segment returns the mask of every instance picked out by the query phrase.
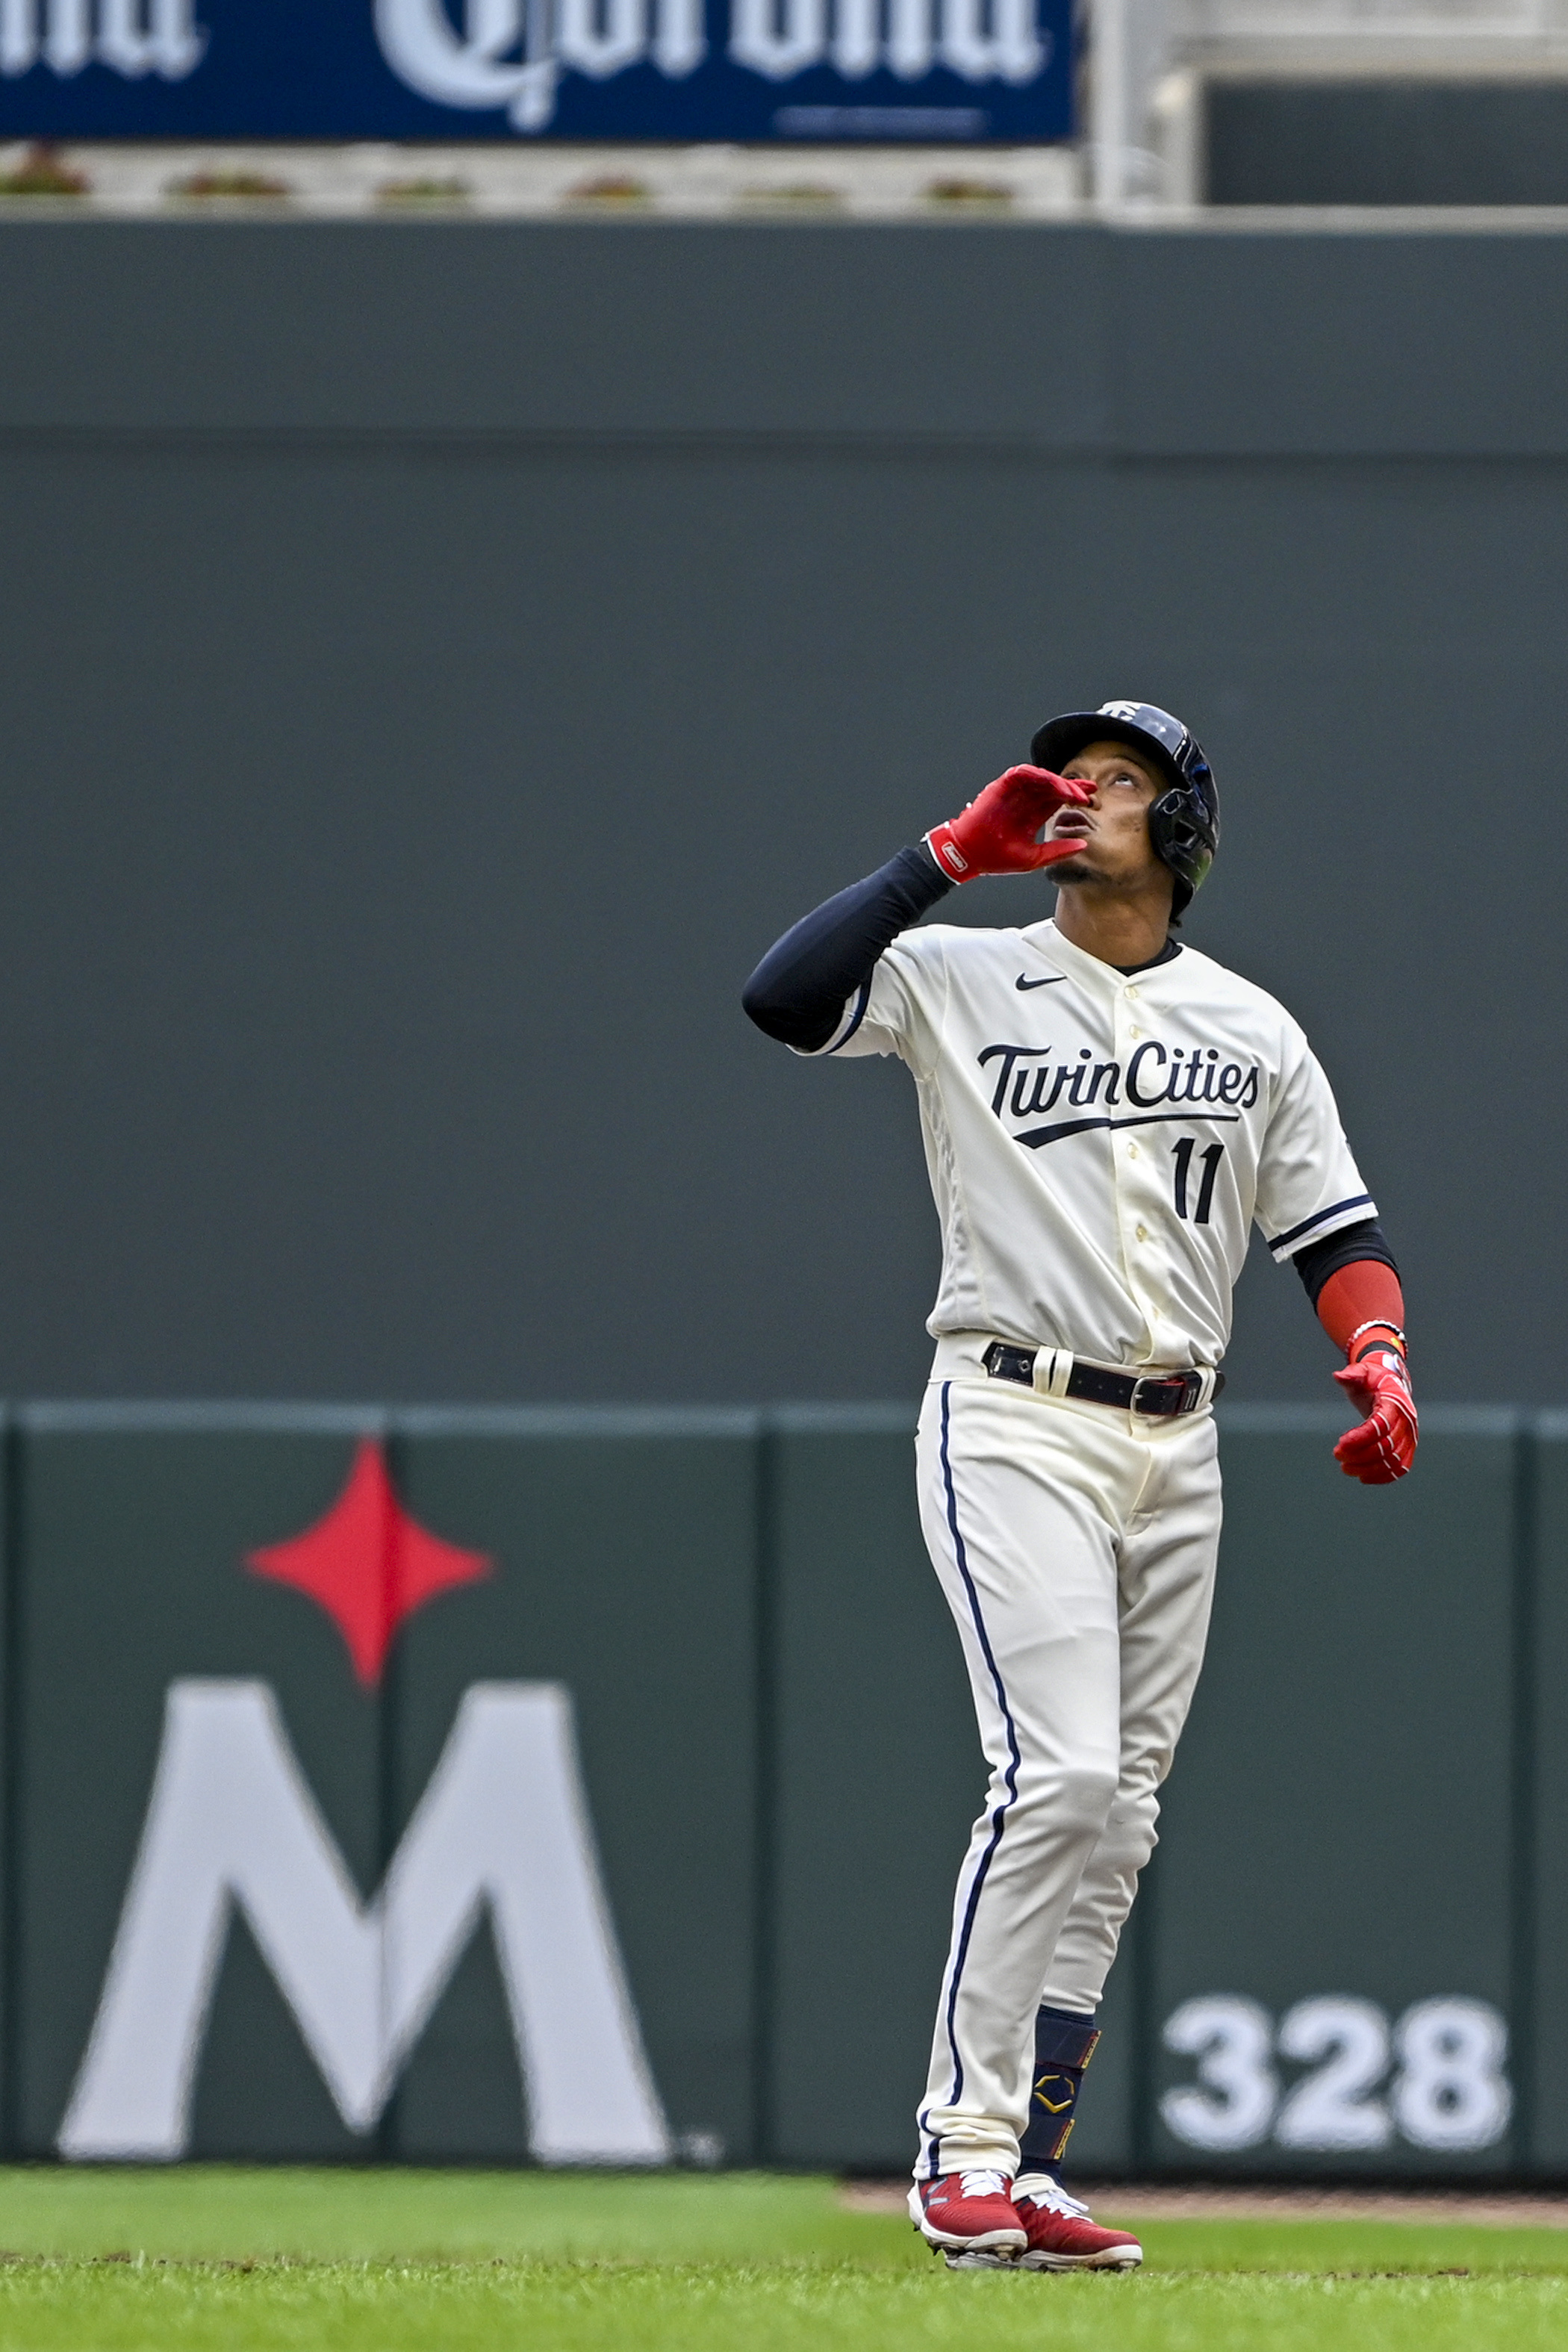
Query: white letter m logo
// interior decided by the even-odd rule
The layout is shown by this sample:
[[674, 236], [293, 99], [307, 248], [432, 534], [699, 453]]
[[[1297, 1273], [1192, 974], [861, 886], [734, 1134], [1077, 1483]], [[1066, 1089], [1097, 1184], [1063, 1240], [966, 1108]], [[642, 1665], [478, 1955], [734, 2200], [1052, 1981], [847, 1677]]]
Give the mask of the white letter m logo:
[[233, 1905], [243, 1912], [345, 2122], [360, 2132], [371, 2128], [488, 1904], [529, 2103], [531, 2149], [544, 2162], [661, 2163], [670, 2156], [669, 2134], [649, 2074], [606, 1904], [574, 1750], [570, 1697], [562, 1685], [540, 1683], [473, 1684], [463, 1696], [447, 1745], [375, 1897], [363, 1904], [294, 1756], [271, 1688], [255, 1680], [183, 1680], [171, 1685], [151, 1803], [89, 2042], [58, 2137], [60, 2153], [76, 2158], [177, 2158], [188, 2145], [194, 2081]]

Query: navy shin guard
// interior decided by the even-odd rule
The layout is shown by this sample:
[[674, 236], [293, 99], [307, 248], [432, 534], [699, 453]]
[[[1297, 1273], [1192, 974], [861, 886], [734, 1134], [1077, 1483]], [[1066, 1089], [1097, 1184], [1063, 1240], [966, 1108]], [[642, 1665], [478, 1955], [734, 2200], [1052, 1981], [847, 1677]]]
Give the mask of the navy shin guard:
[[1028, 2121], [1020, 2144], [1019, 2175], [1056, 2171], [1071, 2131], [1083, 2075], [1100, 2036], [1092, 2017], [1042, 2006], [1037, 2015], [1035, 2061]]

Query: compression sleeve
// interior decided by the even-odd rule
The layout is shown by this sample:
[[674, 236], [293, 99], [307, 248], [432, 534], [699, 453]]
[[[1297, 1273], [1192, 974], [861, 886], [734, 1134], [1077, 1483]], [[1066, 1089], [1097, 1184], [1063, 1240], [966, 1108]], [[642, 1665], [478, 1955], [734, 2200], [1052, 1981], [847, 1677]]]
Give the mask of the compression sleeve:
[[1370, 1353], [1393, 1348], [1403, 1357], [1405, 1308], [1401, 1284], [1396, 1275], [1384, 1263], [1363, 1260], [1340, 1269], [1325, 1285], [1317, 1303], [1318, 1318], [1330, 1337], [1346, 1354], [1349, 1361], [1359, 1363]]
[[781, 1043], [811, 1053], [826, 1044], [844, 1015], [845, 1005], [866, 981], [890, 941], [954, 887], [922, 843], [901, 850], [884, 867], [826, 901], [788, 930], [765, 955], [742, 991], [742, 1007], [756, 1025]]
[[1315, 1307], [1325, 1286], [1334, 1274], [1357, 1262], [1373, 1262], [1387, 1266], [1397, 1279], [1398, 1267], [1375, 1217], [1339, 1230], [1319, 1243], [1307, 1245], [1296, 1254], [1294, 1264]]

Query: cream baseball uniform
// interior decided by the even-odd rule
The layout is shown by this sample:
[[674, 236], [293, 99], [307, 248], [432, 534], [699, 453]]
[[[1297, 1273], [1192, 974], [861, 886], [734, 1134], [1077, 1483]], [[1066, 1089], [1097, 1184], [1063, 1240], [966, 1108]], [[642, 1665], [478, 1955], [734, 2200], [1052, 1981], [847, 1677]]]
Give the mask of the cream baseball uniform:
[[[921, 1523], [963, 1642], [992, 1781], [959, 1881], [921, 2126], [921, 2178], [981, 2166], [1013, 2173], [1028, 2106], [1037, 2006], [1093, 2011], [1155, 1833], [1156, 1791], [1170, 1765], [1203, 1658], [1222, 1509], [1210, 1394], [1253, 1222], [1278, 1260], [1377, 1213], [1351, 1157], [1329, 1086], [1296, 1023], [1264, 992], [1191, 948], [1129, 976], [1075, 948], [1049, 919], [1015, 931], [931, 925], [902, 932], [879, 958], [820, 1055], [899, 1055], [913, 1071], [943, 1244], [942, 1283], [929, 1325], [938, 1346], [916, 1440]], [[1203, 1376], [1199, 1410], [1155, 1420], [1063, 1394], [1074, 1358], [1106, 1366], [1178, 1368]], [[996, 1339], [1037, 1351], [1033, 1390], [989, 1376], [982, 1358]]]

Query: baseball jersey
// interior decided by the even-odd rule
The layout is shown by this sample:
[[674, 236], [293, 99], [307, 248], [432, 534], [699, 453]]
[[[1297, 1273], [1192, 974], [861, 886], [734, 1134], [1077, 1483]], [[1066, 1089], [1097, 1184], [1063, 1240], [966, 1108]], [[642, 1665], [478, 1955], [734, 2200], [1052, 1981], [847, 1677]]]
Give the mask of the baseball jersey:
[[879, 959], [819, 1056], [898, 1054], [918, 1083], [927, 1163], [942, 1230], [942, 1278], [928, 1328], [934, 1335], [976, 1331], [1029, 1346], [1056, 1346], [1110, 1364], [1215, 1365], [1228, 1342], [1232, 1296], [1255, 1220], [1277, 1261], [1377, 1213], [1343, 1136], [1331, 1088], [1300, 1027], [1268, 993], [1192, 949], [1128, 975], [1076, 948], [1049, 919], [1021, 929], [974, 929], [934, 924], [901, 933]]

